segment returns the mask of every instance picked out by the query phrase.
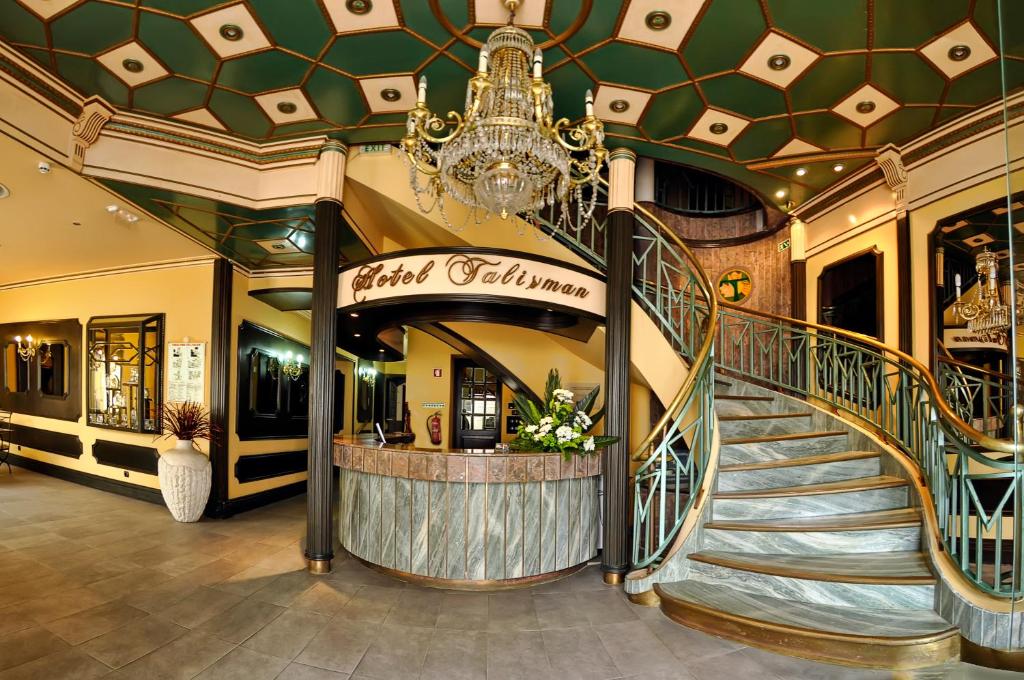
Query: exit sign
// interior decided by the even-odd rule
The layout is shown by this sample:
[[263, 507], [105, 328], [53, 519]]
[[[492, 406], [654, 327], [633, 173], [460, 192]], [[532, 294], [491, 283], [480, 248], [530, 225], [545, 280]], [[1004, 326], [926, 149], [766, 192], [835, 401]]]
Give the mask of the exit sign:
[[376, 143], [374, 144], [365, 144], [361, 145], [361, 152], [369, 154], [380, 153], [390, 153], [391, 145], [384, 143]]
[[790, 239], [785, 239], [777, 244], [777, 248], [778, 252], [782, 252], [788, 250], [791, 245]]

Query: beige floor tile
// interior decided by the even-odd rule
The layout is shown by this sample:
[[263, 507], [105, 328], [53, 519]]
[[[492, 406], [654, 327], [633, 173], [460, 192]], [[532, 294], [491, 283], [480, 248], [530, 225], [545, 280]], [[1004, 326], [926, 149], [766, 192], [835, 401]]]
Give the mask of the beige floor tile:
[[133, 673], [141, 678], [158, 678], [172, 680], [186, 680], [194, 677], [218, 661], [235, 647], [230, 643], [195, 632], [189, 632], [162, 646], [127, 666], [125, 670], [129, 675]]
[[197, 680], [274, 680], [288, 664], [286, 660], [252, 651], [244, 648], [238, 647], [230, 652], [197, 676]]
[[379, 634], [369, 647], [356, 668], [356, 673], [377, 678], [417, 678], [421, 672], [433, 633], [431, 630], [413, 627], [382, 625]]
[[0, 672], [0, 680], [90, 680], [107, 675], [111, 671], [108, 667], [78, 649], [66, 649]]
[[195, 628], [215, 616], [235, 606], [243, 600], [241, 596], [205, 587], [201, 587], [168, 608], [159, 612], [160, 616], [188, 628]]
[[348, 680], [351, 675], [344, 673], [340, 673], [324, 669], [309, 666], [297, 663], [292, 663], [279, 675], [277, 676], [276, 680]]
[[65, 642], [50, 632], [42, 628], [31, 628], [8, 634], [0, 639], [0, 670], [16, 667], [54, 653], [67, 650], [70, 646]]
[[286, 610], [282, 607], [261, 601], [248, 599], [221, 613], [207, 620], [197, 630], [236, 644], [240, 644], [263, 628]]
[[596, 632], [589, 628], [543, 630], [542, 635], [546, 652], [553, 671], [564, 680], [592, 680], [618, 678], [621, 674], [604, 648]]
[[371, 645], [381, 633], [381, 626], [336, 618], [321, 630], [296, 659], [298, 663], [339, 672], [350, 673], [357, 667]]
[[487, 680], [487, 633], [478, 632], [447, 630], [436, 630], [433, 634], [419, 680]]
[[146, 612], [118, 602], [104, 604], [66, 617], [54, 620], [44, 624], [46, 628], [57, 635], [70, 644], [78, 645], [118, 628], [131, 621], [146, 617]]
[[245, 648], [289, 660], [295, 659], [306, 646], [329, 622], [329, 617], [316, 613], [290, 610], [280, 615], [244, 643]]
[[167, 644], [186, 633], [187, 629], [164, 619], [154, 616], [148, 616], [134, 621], [83, 644], [80, 648], [93, 657], [113, 668], [120, 668]]

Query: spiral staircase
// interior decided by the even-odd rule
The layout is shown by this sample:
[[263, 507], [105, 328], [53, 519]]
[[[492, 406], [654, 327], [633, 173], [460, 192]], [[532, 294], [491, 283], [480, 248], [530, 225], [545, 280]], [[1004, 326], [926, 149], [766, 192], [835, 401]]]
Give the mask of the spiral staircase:
[[[656, 606], [685, 626], [785, 654], [860, 667], [904, 669], [935, 666], [969, 653], [1005, 655], [1024, 646], [1024, 636], [1015, 599], [1021, 595], [1021, 458], [1011, 441], [995, 439], [965, 423], [971, 406], [955, 398], [970, 391], [938, 382], [920, 362], [869, 337], [717, 302], [710, 281], [686, 245], [650, 212], [636, 205], [633, 296], [690, 369], [663, 416], [634, 453], [633, 570], [625, 586], [633, 601]], [[600, 222], [556, 227], [548, 221], [546, 229], [568, 248], [603, 270], [603, 226]], [[980, 503], [977, 489], [983, 483], [1000, 487], [996, 503]]]

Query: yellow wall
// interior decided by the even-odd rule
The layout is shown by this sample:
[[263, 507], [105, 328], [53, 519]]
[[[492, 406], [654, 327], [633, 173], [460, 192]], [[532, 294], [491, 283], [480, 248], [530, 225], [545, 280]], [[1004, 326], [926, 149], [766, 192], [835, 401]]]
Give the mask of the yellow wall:
[[[192, 342], [209, 342], [211, 331], [213, 272], [212, 263], [208, 261], [193, 265], [104, 275], [0, 290], [0, 323], [70, 318], [78, 318], [83, 327], [83, 354], [85, 328], [91, 316], [124, 316], [163, 312], [165, 316], [165, 342], [181, 342], [187, 337]], [[14, 414], [13, 423], [79, 436], [83, 443], [83, 456], [77, 460], [27, 448], [13, 451], [19, 455], [86, 473], [152, 488], [158, 488], [157, 476], [128, 470], [128, 477], [121, 469], [98, 464], [91, 454], [92, 444], [98, 439], [164, 449], [172, 445], [165, 440], [157, 440], [154, 435], [123, 432], [87, 426], [85, 416], [86, 368], [84, 358], [80, 362], [82, 392], [81, 417], [77, 423], [67, 421]], [[207, 362], [205, 402], [209, 402], [209, 362]]]
[[229, 498], [236, 498], [305, 480], [307, 474], [301, 473], [240, 484], [234, 474], [235, 464], [240, 456], [303, 450], [307, 449], [307, 438], [240, 441], [237, 432], [237, 387], [238, 365], [237, 354], [239, 325], [244, 321], [275, 331], [308, 346], [310, 339], [310, 320], [294, 312], [282, 312], [248, 295], [249, 281], [245, 275], [235, 271], [232, 290], [231, 356], [229, 380], [229, 437], [228, 442]]

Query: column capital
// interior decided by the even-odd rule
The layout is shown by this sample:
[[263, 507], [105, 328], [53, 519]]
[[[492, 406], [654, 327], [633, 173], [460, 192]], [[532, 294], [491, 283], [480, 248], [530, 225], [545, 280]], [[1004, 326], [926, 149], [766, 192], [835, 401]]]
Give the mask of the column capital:
[[629, 148], [615, 148], [609, 154], [609, 179], [608, 202], [609, 211], [615, 211], [619, 210], [632, 211], [634, 204], [635, 170], [637, 155]]
[[321, 147], [316, 164], [317, 180], [316, 193], [316, 201], [324, 200], [341, 203], [343, 199], [343, 188], [348, 147], [339, 140], [327, 140]]

